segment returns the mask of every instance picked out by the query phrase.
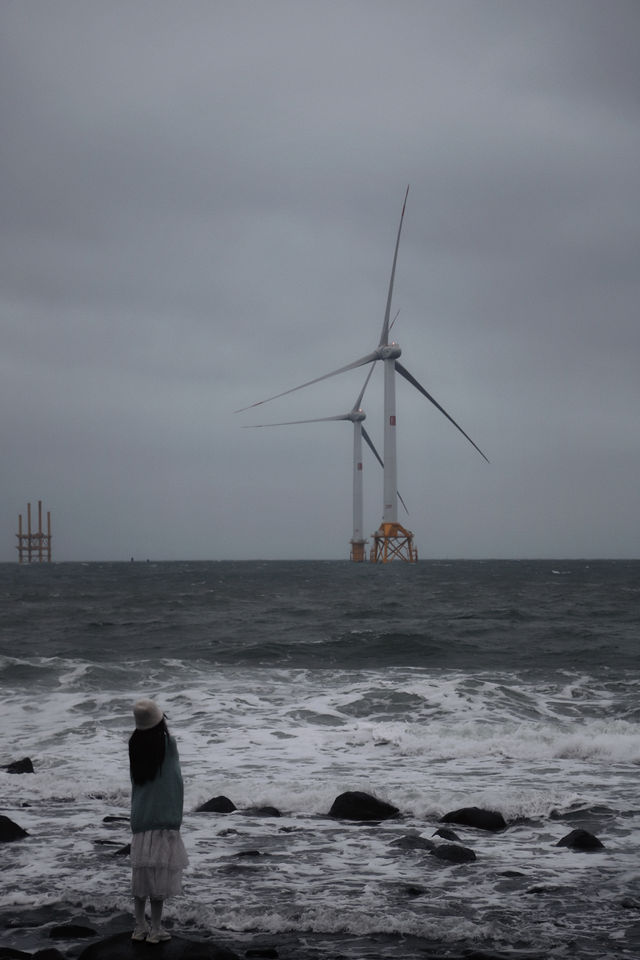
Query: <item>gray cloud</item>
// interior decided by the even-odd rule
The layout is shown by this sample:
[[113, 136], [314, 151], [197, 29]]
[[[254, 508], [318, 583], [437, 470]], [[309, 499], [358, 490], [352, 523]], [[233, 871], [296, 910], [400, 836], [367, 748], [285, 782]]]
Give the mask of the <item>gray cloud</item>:
[[[360, 369], [261, 407], [259, 417], [232, 411], [363, 355], [379, 338], [400, 206], [407, 182], [411, 184], [393, 299], [404, 362], [491, 457], [488, 467], [440, 415], [404, 382], [398, 385], [400, 486], [422, 556], [637, 556], [639, 447], [638, 200], [638, 8], [636, 2], [409, 2], [168, 3], [161, 0], [106, 4], [7, 0], [0, 12], [1, 205], [0, 262], [2, 484], [0, 559], [12, 560], [17, 513], [41, 497], [53, 514], [56, 559], [283, 557], [347, 557], [350, 532], [351, 434], [345, 423], [248, 431], [246, 424], [341, 413], [352, 405], [365, 377]], [[379, 526], [382, 494], [379, 467], [365, 462], [367, 529]], [[381, 446], [381, 373], [376, 371], [365, 399], [368, 429]]]

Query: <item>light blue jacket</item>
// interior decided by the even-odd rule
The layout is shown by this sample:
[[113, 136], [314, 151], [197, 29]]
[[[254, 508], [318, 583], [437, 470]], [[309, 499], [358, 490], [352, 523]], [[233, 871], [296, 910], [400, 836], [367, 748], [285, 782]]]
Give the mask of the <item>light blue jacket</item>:
[[169, 829], [179, 829], [182, 823], [183, 807], [183, 783], [176, 740], [171, 736], [167, 736], [165, 758], [154, 780], [139, 785], [132, 782], [131, 813], [131, 829], [134, 834], [150, 830]]

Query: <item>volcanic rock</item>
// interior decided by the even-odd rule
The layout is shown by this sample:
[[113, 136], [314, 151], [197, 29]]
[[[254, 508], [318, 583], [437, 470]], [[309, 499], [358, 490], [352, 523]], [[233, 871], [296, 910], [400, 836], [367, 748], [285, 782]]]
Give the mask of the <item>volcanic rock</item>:
[[247, 808], [241, 811], [243, 814], [256, 817], [281, 817], [281, 812], [276, 808], [272, 806], [264, 806], [258, 807]]
[[204, 812], [231, 813], [237, 809], [235, 805], [230, 799], [222, 795], [210, 799], [196, 809], [196, 812]]
[[440, 822], [447, 823], [454, 823], [473, 827], [487, 831], [496, 832], [500, 831], [506, 828], [507, 824], [500, 812], [484, 810], [476, 807], [469, 807], [460, 809], [449, 813], [442, 817]]
[[97, 936], [97, 931], [89, 927], [80, 924], [68, 923], [51, 928], [49, 935], [51, 939], [83, 939]]
[[436, 846], [434, 842], [417, 834], [406, 834], [392, 841], [392, 846], [398, 847], [402, 849], [413, 850], [425, 850], [432, 852]]
[[433, 836], [437, 836], [450, 841], [456, 842], [460, 842], [460, 838], [454, 831], [447, 828], [440, 828], [434, 832]]
[[431, 851], [432, 855], [441, 860], [458, 864], [476, 861], [476, 855], [474, 851], [469, 848], [453, 843], [445, 843], [438, 845]]
[[329, 812], [329, 816], [334, 818], [361, 821], [377, 821], [389, 819], [395, 817], [399, 812], [398, 808], [364, 792], [356, 791], [342, 793], [335, 799]]
[[238, 955], [230, 950], [209, 941], [197, 941], [176, 937], [164, 943], [156, 945], [131, 940], [131, 932], [118, 934], [90, 945], [80, 953], [78, 960], [152, 960], [162, 954], [162, 960], [239, 960]]
[[14, 774], [34, 773], [33, 763], [29, 757], [26, 757], [22, 759], [12, 762], [5, 768], [7, 773]]
[[27, 832], [9, 818], [3, 815], [0, 815], [0, 842], [8, 842], [21, 839], [29, 835]]
[[556, 846], [563, 846], [574, 850], [585, 851], [591, 851], [603, 849], [604, 845], [597, 837], [586, 830], [582, 829], [577, 829], [572, 831], [567, 835], [557, 842]]

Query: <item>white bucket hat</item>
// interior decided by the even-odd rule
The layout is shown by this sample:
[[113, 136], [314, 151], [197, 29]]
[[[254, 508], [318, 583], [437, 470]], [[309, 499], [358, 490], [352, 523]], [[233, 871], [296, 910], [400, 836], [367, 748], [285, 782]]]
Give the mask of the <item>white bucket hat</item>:
[[136, 725], [136, 729], [142, 731], [151, 729], [161, 722], [164, 716], [163, 712], [153, 700], [145, 699], [141, 699], [134, 705], [133, 709]]

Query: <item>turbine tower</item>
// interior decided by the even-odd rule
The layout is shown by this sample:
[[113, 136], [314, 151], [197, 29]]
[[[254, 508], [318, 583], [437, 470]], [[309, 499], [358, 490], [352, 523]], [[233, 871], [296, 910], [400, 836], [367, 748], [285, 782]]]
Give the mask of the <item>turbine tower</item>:
[[[256, 428], [337, 421], [349, 421], [353, 423], [353, 456], [352, 489], [353, 520], [350, 559], [354, 562], [363, 562], [365, 558], [365, 549], [367, 540], [364, 536], [362, 440], [366, 442], [377, 460], [384, 469], [384, 463], [363, 424], [366, 415], [361, 406], [364, 394], [374, 369], [372, 365], [354, 405], [350, 411], [339, 415], [308, 419], [251, 425], [246, 428]], [[399, 492], [396, 493], [406, 511], [406, 505]]]
[[390, 315], [399, 245], [409, 189], [407, 186], [398, 229], [384, 319], [381, 334], [377, 347], [365, 356], [321, 376], [241, 409], [235, 412], [242, 412], [291, 393], [333, 376], [369, 363], [373, 365], [380, 359], [384, 364], [384, 448], [383, 515], [381, 525], [374, 535], [374, 547], [371, 554], [371, 561], [386, 562], [397, 559], [413, 562], [417, 559], [417, 553], [413, 544], [413, 534], [398, 523], [396, 493], [397, 487], [396, 426], [395, 377], [396, 372], [409, 382], [447, 418], [488, 463], [488, 458], [471, 438], [453, 418], [398, 360], [402, 353], [398, 343], [390, 340]]

